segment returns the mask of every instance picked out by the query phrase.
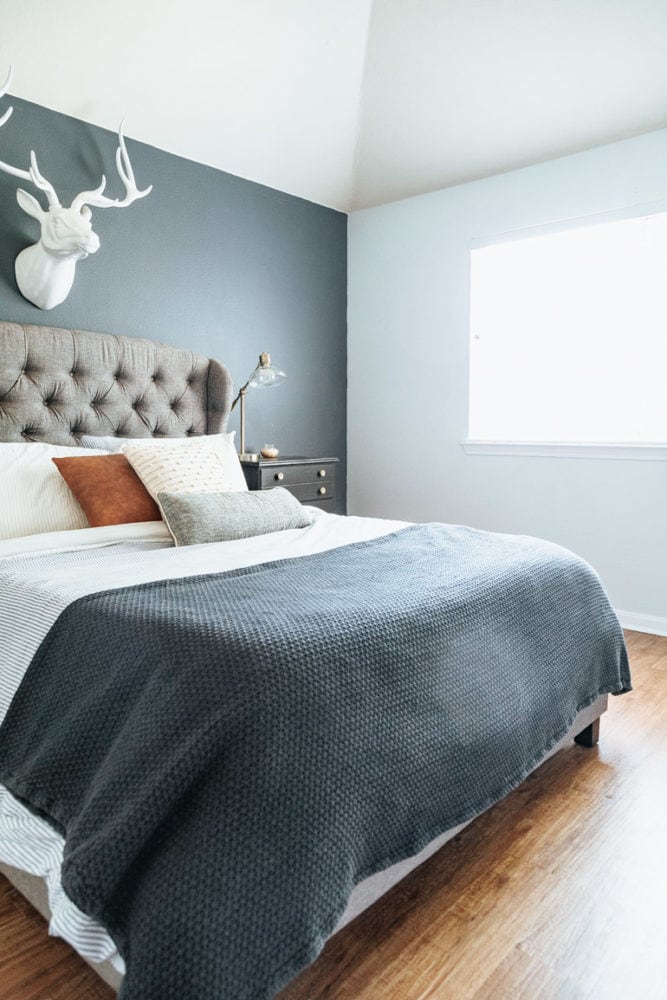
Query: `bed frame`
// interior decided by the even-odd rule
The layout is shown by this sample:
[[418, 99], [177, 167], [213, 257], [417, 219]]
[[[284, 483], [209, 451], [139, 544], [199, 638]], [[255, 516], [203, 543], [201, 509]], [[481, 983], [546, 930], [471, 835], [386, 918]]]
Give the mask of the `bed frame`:
[[[427, 845], [421, 852], [369, 877], [356, 886], [351, 896], [347, 907], [333, 933], [339, 931], [361, 913], [373, 904], [413, 870], [424, 862], [474, 820], [470, 820], [443, 833]], [[606, 711], [608, 696], [604, 694], [579, 714], [567, 734], [550, 750], [541, 763], [574, 741], [588, 747], [594, 746], [598, 738], [600, 716]], [[0, 863], [0, 871], [37, 910], [49, 921], [51, 916], [46, 885], [43, 879]], [[94, 963], [84, 959], [108, 985], [117, 991], [122, 981], [122, 977], [109, 961], [99, 964]]]
[[[174, 437], [218, 433], [225, 428], [232, 401], [232, 382], [228, 371], [223, 364], [194, 353], [144, 339], [46, 327], [0, 322], [0, 441], [42, 441], [64, 445], [78, 445], [82, 435], [134, 437]], [[440, 835], [419, 853], [358, 883], [334, 932], [342, 928], [464, 828], [465, 823]], [[574, 740], [585, 746], [592, 746], [598, 741], [600, 717], [607, 707], [606, 694], [578, 714], [570, 730], [551, 750], [547, 757]], [[44, 880], [0, 863], [0, 871], [48, 920], [51, 916]], [[122, 978], [109, 962], [91, 966], [112, 988], [118, 988]]]

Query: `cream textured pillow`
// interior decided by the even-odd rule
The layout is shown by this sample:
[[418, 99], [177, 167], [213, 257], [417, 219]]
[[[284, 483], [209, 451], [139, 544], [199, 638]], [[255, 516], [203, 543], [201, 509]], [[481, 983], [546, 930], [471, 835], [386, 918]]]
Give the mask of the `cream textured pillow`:
[[247, 491], [247, 484], [234, 445], [234, 433], [195, 437], [172, 445], [125, 444], [122, 451], [155, 501], [159, 492], [182, 493], [202, 493]]
[[89, 527], [88, 522], [81, 508], [51, 459], [87, 455], [105, 455], [104, 451], [83, 450], [78, 447], [59, 446], [40, 442], [25, 443], [0, 443], [0, 539], [14, 538], [47, 532], [71, 530]]

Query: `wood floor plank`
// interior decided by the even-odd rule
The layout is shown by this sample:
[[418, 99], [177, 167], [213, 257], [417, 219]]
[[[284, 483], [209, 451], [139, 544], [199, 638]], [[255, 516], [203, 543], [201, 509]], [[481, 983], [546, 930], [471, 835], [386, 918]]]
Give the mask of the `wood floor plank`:
[[0, 876], [0, 1000], [112, 1000], [114, 994], [63, 940], [49, 937], [47, 924], [32, 906], [26, 902], [7, 880]]
[[[591, 750], [574, 744], [548, 761], [517, 790], [483, 815], [391, 892], [329, 942], [319, 959], [280, 994], [280, 1000], [636, 1000], [667, 999], [667, 673], [667, 638], [627, 632], [635, 691], [613, 699], [602, 723], [600, 744]], [[45, 922], [3, 881], [0, 885], [0, 1000], [110, 1000], [112, 993], [65, 944], [47, 936]]]

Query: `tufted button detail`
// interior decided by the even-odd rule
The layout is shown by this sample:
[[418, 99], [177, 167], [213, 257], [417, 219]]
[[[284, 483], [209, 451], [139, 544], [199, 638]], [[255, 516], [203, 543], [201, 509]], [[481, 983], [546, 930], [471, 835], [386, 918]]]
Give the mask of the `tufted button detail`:
[[75, 371], [73, 370], [72, 369], [69, 373], [70, 377], [74, 377], [75, 375]]
[[26, 374], [26, 370], [27, 369], [23, 368], [20, 373], [21, 375], [25, 375]]

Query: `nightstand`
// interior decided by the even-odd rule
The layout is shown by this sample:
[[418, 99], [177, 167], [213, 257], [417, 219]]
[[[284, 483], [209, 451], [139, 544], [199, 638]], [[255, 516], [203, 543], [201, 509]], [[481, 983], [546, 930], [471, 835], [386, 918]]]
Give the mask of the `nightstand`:
[[264, 490], [281, 486], [287, 489], [302, 503], [333, 511], [335, 498], [335, 472], [338, 458], [326, 458], [284, 457], [280, 456], [276, 459], [261, 458], [253, 462], [241, 462], [249, 490]]

